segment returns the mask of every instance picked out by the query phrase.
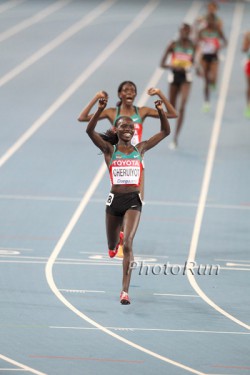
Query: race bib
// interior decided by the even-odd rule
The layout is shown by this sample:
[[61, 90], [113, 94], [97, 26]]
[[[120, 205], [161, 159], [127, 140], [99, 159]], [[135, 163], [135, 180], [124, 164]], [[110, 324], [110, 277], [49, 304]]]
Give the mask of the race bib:
[[114, 198], [114, 194], [113, 193], [109, 193], [109, 195], [106, 202], [106, 205], [109, 206], [112, 204]]
[[219, 48], [219, 43], [218, 39], [214, 38], [215, 39], [211, 38], [204, 40], [202, 43], [202, 52], [205, 54], [212, 54], [217, 52]]
[[135, 159], [128, 159], [114, 160], [111, 167], [111, 178], [112, 184], [119, 185], [136, 185], [138, 186], [140, 181], [141, 165], [140, 160], [136, 159], [139, 155], [135, 155]]

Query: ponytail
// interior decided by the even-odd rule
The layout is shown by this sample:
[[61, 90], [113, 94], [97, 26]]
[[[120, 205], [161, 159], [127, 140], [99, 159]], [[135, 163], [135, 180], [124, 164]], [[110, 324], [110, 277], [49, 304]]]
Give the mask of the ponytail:
[[99, 133], [99, 135], [100, 135], [102, 139], [112, 144], [112, 145], [116, 145], [118, 142], [118, 138], [117, 133], [112, 130], [113, 129], [109, 129], [104, 133]]

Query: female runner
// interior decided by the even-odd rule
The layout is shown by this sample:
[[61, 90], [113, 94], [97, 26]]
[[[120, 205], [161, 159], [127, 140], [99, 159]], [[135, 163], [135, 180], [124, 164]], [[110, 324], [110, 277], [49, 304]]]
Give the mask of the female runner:
[[246, 118], [250, 118], [250, 31], [247, 31], [244, 36], [242, 48], [242, 52], [243, 52], [247, 53], [247, 57], [244, 67], [245, 74], [247, 86], [246, 95], [246, 100], [247, 104], [244, 114]]
[[[201, 58], [202, 75], [204, 80], [204, 98], [203, 111], [207, 113], [210, 109], [210, 89], [216, 87], [218, 70], [219, 66], [219, 58], [218, 53], [221, 48], [227, 46], [227, 41], [222, 30], [218, 26], [217, 21], [215, 15], [211, 14], [207, 16], [207, 26], [200, 30], [197, 43], [200, 46]], [[221, 46], [221, 39], [224, 42]]]
[[176, 125], [173, 142], [169, 144], [171, 149], [175, 149], [178, 144], [178, 139], [183, 123], [186, 104], [189, 96], [192, 79], [192, 74], [191, 70], [193, 65], [196, 47], [190, 38], [191, 26], [183, 22], [179, 31], [180, 33], [179, 38], [168, 45], [161, 60], [161, 67], [169, 70], [168, 78], [169, 86], [169, 96], [171, 104], [175, 107], [180, 96], [179, 115]]
[[104, 134], [100, 134], [95, 131], [95, 127], [107, 104], [107, 98], [103, 97], [99, 99], [98, 109], [92, 117], [87, 127], [86, 131], [89, 136], [95, 145], [103, 152], [105, 161], [109, 170], [111, 183], [111, 190], [106, 203], [106, 229], [109, 252], [109, 257], [114, 257], [117, 253], [120, 240], [119, 236], [122, 224], [124, 228], [123, 259], [123, 267], [122, 290], [120, 296], [120, 300], [121, 304], [130, 304], [130, 300], [128, 294], [131, 275], [131, 270], [130, 266], [133, 261], [133, 241], [140, 219], [142, 204], [140, 197], [140, 183], [142, 167], [142, 163], [145, 152], [157, 145], [162, 140], [170, 134], [170, 126], [162, 106], [162, 100], [156, 100], [155, 105], [161, 123], [161, 127], [160, 131], [146, 141], [142, 141], [134, 147], [131, 142], [135, 132], [135, 126], [131, 117], [126, 116], [122, 116], [117, 120], [115, 129]]
[[[131, 143], [134, 145], [142, 141], [143, 123], [146, 117], [159, 118], [159, 114], [157, 110], [148, 106], [138, 107], [133, 104], [137, 95], [137, 88], [134, 82], [130, 81], [123, 81], [118, 88], [118, 95], [119, 101], [115, 107], [105, 108], [99, 116], [98, 120], [108, 119], [113, 127], [116, 125], [116, 121], [122, 116], [130, 116], [134, 123], [135, 131]], [[104, 91], [98, 91], [96, 94], [82, 111], [78, 117], [78, 121], [83, 122], [87, 122], [94, 116], [90, 112], [99, 99], [102, 98], [108, 99], [108, 94]], [[177, 118], [177, 113], [175, 109], [164, 95], [160, 89], [156, 88], [151, 88], [146, 92], [151, 96], [158, 96], [165, 106], [167, 118]], [[142, 200], [144, 200], [144, 170], [143, 168], [141, 179], [140, 191]], [[120, 237], [120, 242], [119, 257], [123, 256], [122, 244], [123, 242], [123, 230], [121, 230]]]

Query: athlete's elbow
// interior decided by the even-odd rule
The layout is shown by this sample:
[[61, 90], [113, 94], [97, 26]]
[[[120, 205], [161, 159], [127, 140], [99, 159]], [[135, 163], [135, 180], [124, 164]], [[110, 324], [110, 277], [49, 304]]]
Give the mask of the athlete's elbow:
[[170, 135], [171, 131], [169, 127], [168, 129], [164, 130], [163, 133], [163, 138], [165, 138]]
[[174, 119], [178, 118], [179, 115], [177, 111], [175, 111], [171, 113], [170, 112], [166, 112], [167, 119]]
[[77, 120], [79, 121], [77, 122], [84, 122], [88, 121], [88, 119], [84, 117], [80, 116], [79, 116]]
[[93, 131], [91, 130], [93, 129], [89, 129], [87, 126], [86, 130], [86, 134], [87, 133], [89, 137]]

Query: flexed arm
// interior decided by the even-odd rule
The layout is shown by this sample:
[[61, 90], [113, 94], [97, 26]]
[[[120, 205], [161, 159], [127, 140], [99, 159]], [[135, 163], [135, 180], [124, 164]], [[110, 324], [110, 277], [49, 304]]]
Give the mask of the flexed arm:
[[90, 115], [89, 113], [100, 98], [103, 98], [108, 99], [108, 94], [104, 91], [100, 91], [96, 93], [96, 94], [92, 99], [82, 111], [79, 116], [78, 119], [78, 121], [82, 122], [86, 122], [90, 120], [92, 118], [93, 114]]
[[111, 144], [103, 139], [100, 134], [95, 131], [95, 128], [98, 121], [101, 115], [107, 104], [107, 98], [103, 97], [99, 99], [98, 108], [97, 110], [91, 118], [87, 126], [86, 131], [86, 132], [96, 146], [105, 154], [111, 153], [113, 149]]
[[[177, 112], [173, 106], [168, 100], [159, 88], [150, 88], [147, 93], [151, 96], [158, 95], [158, 96], [165, 106], [167, 110], [165, 113], [168, 119], [169, 118], [176, 118], [178, 117], [178, 113]], [[157, 118], [159, 116], [158, 114]]]
[[161, 125], [160, 132], [159, 132], [147, 140], [142, 142], [137, 145], [138, 150], [140, 151], [142, 155], [147, 151], [152, 148], [156, 146], [160, 141], [167, 137], [170, 133], [170, 127], [166, 114], [163, 109], [162, 102], [161, 100], [156, 100], [155, 103], [156, 110], [160, 119]]
[[[151, 87], [147, 92], [147, 94], [151, 96], [158, 95], [160, 99], [164, 104], [166, 108], [167, 111], [165, 113], [168, 119], [169, 118], [177, 118], [178, 114], [175, 109], [165, 96], [161, 90], [153, 87]], [[157, 110], [153, 108], [147, 107], [142, 107], [138, 110], [140, 110], [140, 114], [142, 119], [145, 120], [146, 117], [150, 117], [159, 118], [159, 114]]]
[[171, 69], [172, 67], [172, 65], [168, 63], [168, 56], [172, 54], [173, 53], [174, 45], [176, 43], [172, 42], [171, 42], [166, 49], [162, 57], [160, 64], [161, 68], [166, 69]]
[[[167, 111], [165, 113], [167, 118], [175, 118], [179, 117], [177, 112], [173, 106], [168, 100], [159, 88], [150, 88], [147, 92], [147, 94], [151, 96], [158, 95], [158, 96], [165, 106]], [[159, 114], [157, 110], [149, 107], [141, 107], [140, 110], [140, 114], [143, 120], [147, 117], [159, 118]]]

